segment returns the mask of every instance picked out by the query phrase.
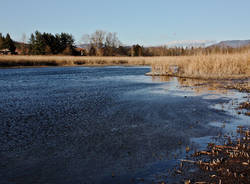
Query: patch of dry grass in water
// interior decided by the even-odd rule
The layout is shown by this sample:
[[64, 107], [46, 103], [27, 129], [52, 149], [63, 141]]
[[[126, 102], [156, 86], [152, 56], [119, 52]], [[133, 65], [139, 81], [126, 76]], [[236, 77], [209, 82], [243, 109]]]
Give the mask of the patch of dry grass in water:
[[[227, 54], [205, 55], [190, 56], [174, 57], [168, 57], [163, 60], [155, 60], [152, 66], [152, 74], [161, 75], [172, 75], [182, 77], [198, 78], [211, 79], [222, 79], [245, 78], [250, 78], [250, 51], [249, 53], [239, 54]], [[177, 73], [173, 74], [171, 70], [171, 66], [178, 66], [179, 69]]]

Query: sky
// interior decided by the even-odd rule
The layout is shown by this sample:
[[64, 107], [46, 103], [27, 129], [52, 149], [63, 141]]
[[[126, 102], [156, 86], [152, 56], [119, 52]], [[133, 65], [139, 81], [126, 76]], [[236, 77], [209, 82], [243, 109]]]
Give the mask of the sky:
[[102, 30], [112, 32], [117, 32], [119, 39], [124, 45], [139, 44], [146, 46], [152, 46], [170, 44], [195, 43], [199, 42], [204, 43], [213, 41], [250, 39], [250, 0], [150, 0], [0, 0], [1, 11], [0, 12], [0, 32], [4, 34], [9, 33], [14, 40], [20, 41], [24, 33], [29, 37], [31, 33], [37, 30], [41, 32], [58, 33], [64, 32], [71, 33], [74, 37], [77, 43], [81, 43], [83, 34], [90, 34], [96, 30]]

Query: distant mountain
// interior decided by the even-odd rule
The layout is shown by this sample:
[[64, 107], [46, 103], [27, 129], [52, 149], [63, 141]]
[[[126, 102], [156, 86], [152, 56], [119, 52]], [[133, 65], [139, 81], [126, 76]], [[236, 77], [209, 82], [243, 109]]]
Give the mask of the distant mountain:
[[229, 40], [227, 41], [222, 41], [216, 44], [210, 46], [228, 47], [235, 48], [237, 48], [245, 46], [250, 45], [250, 40]]

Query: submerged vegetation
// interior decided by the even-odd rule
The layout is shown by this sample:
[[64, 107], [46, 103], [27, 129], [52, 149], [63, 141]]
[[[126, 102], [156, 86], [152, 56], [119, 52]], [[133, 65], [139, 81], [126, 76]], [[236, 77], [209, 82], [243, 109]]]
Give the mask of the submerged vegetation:
[[[225, 138], [228, 138], [225, 145], [218, 145], [211, 143], [208, 146], [208, 150], [205, 150], [197, 152], [193, 155], [194, 160], [182, 160], [181, 166], [179, 171], [181, 174], [183, 170], [183, 175], [187, 175], [185, 183], [220, 183], [218, 184], [227, 183], [250, 183], [249, 171], [250, 172], [249, 162], [250, 148], [250, 133], [249, 129], [239, 126], [237, 131], [240, 135], [237, 141], [235, 140], [232, 141], [230, 137], [226, 136]], [[184, 173], [189, 170], [190, 164], [196, 164], [199, 168], [196, 172], [192, 173]]]

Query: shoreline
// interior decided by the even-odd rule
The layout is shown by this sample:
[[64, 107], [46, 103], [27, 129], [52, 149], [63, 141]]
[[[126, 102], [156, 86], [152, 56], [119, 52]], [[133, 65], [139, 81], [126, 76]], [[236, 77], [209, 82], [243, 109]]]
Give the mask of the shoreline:
[[34, 65], [24, 66], [20, 65], [14, 66], [1, 66], [0, 64], [0, 69], [14, 69], [31, 68], [42, 68], [59, 67], [104, 67], [113, 66], [130, 67], [143, 67], [147, 66], [150, 67], [150, 65], [146, 65], [140, 64], [136, 65], [132, 64], [83, 64], [81, 65]]
[[221, 77], [222, 78], [218, 77], [213, 77], [193, 76], [178, 75], [170, 74], [154, 74], [151, 72], [149, 72], [145, 74], [146, 76], [159, 77], [165, 77], [163, 76], [170, 77], [174, 77], [190, 79], [204, 80], [213, 81], [217, 80], [218, 81], [225, 81], [242, 80], [250, 80], [250, 76], [241, 76]]

